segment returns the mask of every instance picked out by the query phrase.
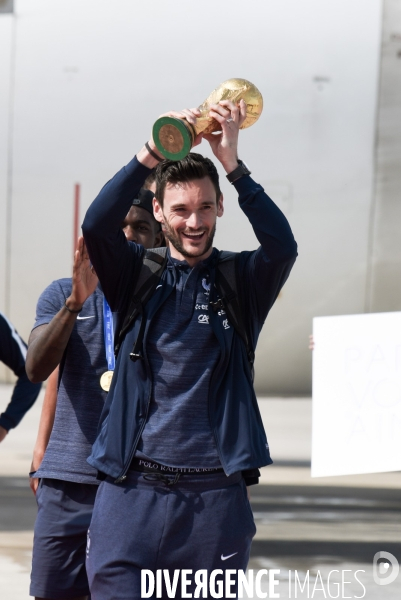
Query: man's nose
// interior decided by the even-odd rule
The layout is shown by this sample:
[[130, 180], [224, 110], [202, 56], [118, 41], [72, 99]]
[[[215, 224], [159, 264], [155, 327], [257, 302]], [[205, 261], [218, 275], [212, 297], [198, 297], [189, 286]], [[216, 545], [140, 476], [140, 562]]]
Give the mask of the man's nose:
[[187, 227], [191, 227], [189, 228], [195, 229], [199, 228], [202, 224], [202, 220], [200, 216], [197, 212], [193, 212], [189, 217], [186, 222]]
[[122, 229], [128, 241], [136, 241], [135, 235], [134, 232], [130, 226], [128, 226]]

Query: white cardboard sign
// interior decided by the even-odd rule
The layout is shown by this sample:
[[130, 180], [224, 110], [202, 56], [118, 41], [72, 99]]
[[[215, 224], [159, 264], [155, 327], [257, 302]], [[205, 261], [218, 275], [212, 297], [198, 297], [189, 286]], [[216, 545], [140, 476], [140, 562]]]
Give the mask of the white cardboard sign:
[[313, 353], [313, 412], [312, 435], [312, 477], [381, 472], [401, 470], [401, 312], [314, 318], [313, 331], [315, 346]]

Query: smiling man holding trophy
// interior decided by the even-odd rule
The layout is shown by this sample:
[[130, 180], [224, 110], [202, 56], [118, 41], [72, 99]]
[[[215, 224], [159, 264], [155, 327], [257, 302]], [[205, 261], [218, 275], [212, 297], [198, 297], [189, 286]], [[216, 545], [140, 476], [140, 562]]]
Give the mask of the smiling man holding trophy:
[[[253, 387], [253, 355], [262, 325], [290, 272], [296, 257], [296, 244], [286, 218], [258, 184], [254, 182], [246, 165], [237, 158], [238, 130], [255, 122], [262, 110], [261, 94], [248, 81], [237, 79], [223, 83], [199, 108], [167, 113], [156, 121], [151, 138], [130, 162], [104, 186], [84, 217], [83, 230], [90, 257], [112, 310], [120, 315], [120, 331], [115, 372], [89, 462], [104, 480], [100, 485], [88, 537], [87, 568], [93, 599], [137, 599], [153, 591], [141, 589], [141, 573], [169, 573], [169, 582], [177, 587], [173, 597], [202, 588], [201, 597], [209, 597], [208, 576], [213, 572], [224, 580], [226, 570], [246, 571], [255, 526], [245, 486], [257, 482], [258, 468], [272, 462]], [[217, 171], [211, 160], [188, 151], [206, 139], [238, 194], [239, 204], [253, 227], [260, 246], [253, 252], [221, 253], [212, 245], [217, 219], [225, 212]], [[119, 226], [136, 192], [156, 167], [156, 189], [154, 213], [170, 243], [166, 253], [149, 252], [125, 239]], [[175, 570], [191, 569], [193, 580], [179, 583], [173, 577]], [[237, 579], [233, 576], [230, 591], [234, 591]], [[231, 265], [231, 277], [222, 264]], [[168, 593], [163, 584], [160, 598]]]

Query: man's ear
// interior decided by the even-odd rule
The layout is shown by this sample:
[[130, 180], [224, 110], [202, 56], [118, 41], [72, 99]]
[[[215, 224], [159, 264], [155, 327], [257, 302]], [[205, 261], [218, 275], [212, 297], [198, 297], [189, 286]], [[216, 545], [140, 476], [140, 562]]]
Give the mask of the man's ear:
[[162, 208], [158, 200], [154, 196], [153, 201], [153, 209], [154, 217], [159, 223], [163, 223], [164, 221]]
[[164, 235], [162, 231], [160, 231], [155, 235], [153, 247], [156, 248], [161, 247], [163, 242], [164, 242]]
[[217, 203], [217, 216], [220, 217], [223, 215], [224, 211], [224, 207], [223, 203], [224, 197], [223, 199], [223, 194], [221, 194], [219, 199]]

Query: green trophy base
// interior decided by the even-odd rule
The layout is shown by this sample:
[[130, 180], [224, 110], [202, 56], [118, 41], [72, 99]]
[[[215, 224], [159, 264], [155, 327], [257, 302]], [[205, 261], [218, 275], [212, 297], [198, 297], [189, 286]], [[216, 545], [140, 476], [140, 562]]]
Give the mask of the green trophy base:
[[175, 161], [181, 160], [190, 152], [193, 142], [195, 136], [191, 125], [184, 120], [172, 117], [161, 117], [154, 123], [153, 130], [153, 139], [159, 152], [166, 158]]

